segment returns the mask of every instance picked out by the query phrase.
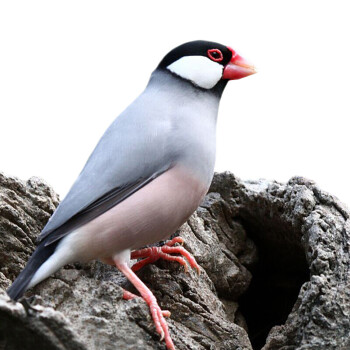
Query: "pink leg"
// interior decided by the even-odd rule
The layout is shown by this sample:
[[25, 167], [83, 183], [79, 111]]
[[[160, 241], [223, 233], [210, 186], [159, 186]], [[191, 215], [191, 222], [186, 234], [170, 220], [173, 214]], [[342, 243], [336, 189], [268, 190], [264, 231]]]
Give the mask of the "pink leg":
[[142, 297], [146, 302], [149, 306], [152, 317], [157, 331], [160, 335], [162, 340], [164, 339], [168, 350], [175, 350], [175, 348], [169, 333], [168, 326], [164, 318], [162, 311], [159, 306], [156, 299], [153, 294], [148, 288], [137, 276], [125, 262], [119, 262], [116, 258], [115, 260], [116, 266], [127, 278], [135, 287], [140, 293]]
[[182, 243], [185, 241], [180, 237], [176, 237], [172, 240], [167, 242], [161, 247], [156, 247], [146, 248], [138, 250], [131, 252], [131, 259], [144, 258], [144, 259], [139, 261], [132, 266], [132, 270], [135, 272], [139, 270], [143, 267], [160, 259], [171, 261], [175, 261], [179, 263], [184, 266], [186, 273], [188, 270], [187, 265], [185, 259], [182, 257], [169, 255], [172, 254], [179, 254], [185, 257], [189, 263], [191, 267], [196, 269], [199, 275], [200, 271], [199, 266], [194, 258], [187, 250], [182, 247], [176, 246], [172, 246], [177, 243]]

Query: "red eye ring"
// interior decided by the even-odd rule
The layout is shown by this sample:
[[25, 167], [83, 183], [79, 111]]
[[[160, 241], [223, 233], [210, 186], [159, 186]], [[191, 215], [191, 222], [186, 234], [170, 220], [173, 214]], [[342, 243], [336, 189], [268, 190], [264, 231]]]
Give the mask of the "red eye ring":
[[223, 56], [222, 52], [218, 49], [209, 49], [207, 52], [209, 58], [214, 61], [217, 62], [221, 62], [223, 60]]

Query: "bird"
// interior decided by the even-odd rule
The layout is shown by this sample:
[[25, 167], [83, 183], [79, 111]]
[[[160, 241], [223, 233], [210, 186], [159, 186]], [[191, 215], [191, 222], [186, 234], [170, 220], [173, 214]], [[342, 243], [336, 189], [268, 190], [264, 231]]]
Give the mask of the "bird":
[[[38, 237], [38, 245], [25, 267], [6, 292], [14, 301], [22, 297], [26, 290], [44, 280], [66, 264], [96, 260], [116, 266], [136, 288], [149, 307], [157, 331], [169, 350], [175, 349], [165, 318], [171, 314], [167, 310], [161, 310], [154, 295], [135, 273], [138, 268], [160, 258], [177, 261], [185, 265], [182, 257], [173, 254], [179, 254], [187, 258], [191, 266], [199, 270], [199, 266], [186, 250], [174, 244], [183, 242], [179, 236], [161, 247], [141, 248], [166, 240], [188, 219], [201, 203], [208, 190], [213, 177], [216, 151], [216, 124], [220, 99], [229, 80], [237, 80], [256, 73], [255, 68], [246, 60], [230, 47], [211, 41], [197, 40], [182, 44], [166, 54], [153, 72], [145, 89], [112, 123], [102, 136], [70, 190], [55, 211]], [[136, 264], [137, 268], [130, 268], [130, 258], [145, 258]], [[125, 299], [134, 297], [125, 291]]]

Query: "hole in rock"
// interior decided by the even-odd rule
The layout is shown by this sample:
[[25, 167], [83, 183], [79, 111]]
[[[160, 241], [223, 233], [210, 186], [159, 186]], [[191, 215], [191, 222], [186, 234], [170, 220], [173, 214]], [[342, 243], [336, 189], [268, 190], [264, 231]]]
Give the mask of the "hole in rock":
[[265, 345], [267, 336], [273, 326], [284, 324], [296, 301], [301, 287], [303, 283], [309, 280], [309, 271], [305, 256], [304, 250], [300, 242], [300, 234], [288, 230], [285, 223], [274, 223], [271, 227], [265, 222], [260, 222], [260, 225], [242, 222], [247, 231], [248, 235], [256, 244], [258, 251], [258, 260], [256, 264], [248, 269], [252, 272], [252, 280], [248, 290], [239, 300], [240, 310], [245, 318], [248, 328], [248, 334], [254, 350], [259, 350]]

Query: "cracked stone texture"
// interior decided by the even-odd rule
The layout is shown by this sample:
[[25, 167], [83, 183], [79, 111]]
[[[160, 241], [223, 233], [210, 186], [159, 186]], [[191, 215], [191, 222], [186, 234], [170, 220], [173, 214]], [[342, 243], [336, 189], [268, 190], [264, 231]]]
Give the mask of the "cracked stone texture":
[[[200, 277], [192, 270], [188, 275], [178, 264], [162, 261], [145, 267], [138, 274], [154, 293], [163, 309], [170, 310], [169, 328], [177, 349], [235, 349], [244, 350], [253, 349], [350, 349], [350, 332], [349, 239], [350, 227], [348, 222], [349, 212], [336, 198], [322, 191], [311, 181], [298, 177], [293, 178], [286, 184], [263, 180], [244, 182], [229, 173], [215, 174], [210, 191], [201, 207], [177, 233], [186, 240], [185, 248], [192, 253], [201, 267]], [[4, 292], [0, 293], [0, 350], [22, 349], [165, 349], [164, 343], [159, 341], [146, 304], [141, 299], [123, 300], [121, 286], [133, 291], [127, 281], [115, 268], [96, 262], [86, 264], [76, 264], [67, 266], [26, 294], [31, 299], [16, 303], [10, 302]], [[58, 197], [48, 185], [36, 178], [23, 182], [17, 179], [0, 174], [0, 289], [6, 289], [24, 265], [35, 246], [35, 239], [57, 205]]]

